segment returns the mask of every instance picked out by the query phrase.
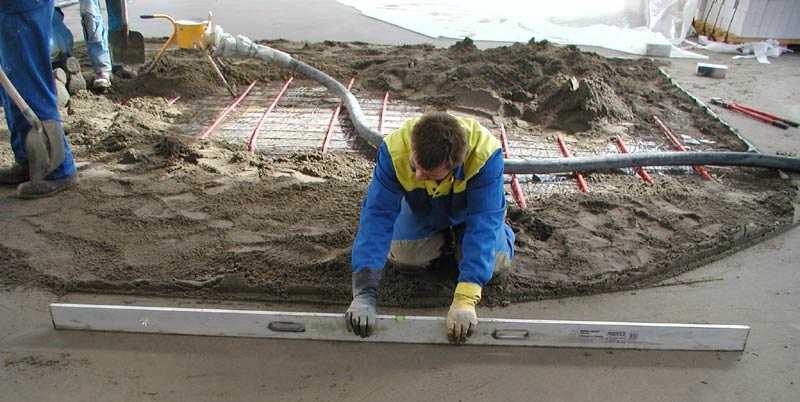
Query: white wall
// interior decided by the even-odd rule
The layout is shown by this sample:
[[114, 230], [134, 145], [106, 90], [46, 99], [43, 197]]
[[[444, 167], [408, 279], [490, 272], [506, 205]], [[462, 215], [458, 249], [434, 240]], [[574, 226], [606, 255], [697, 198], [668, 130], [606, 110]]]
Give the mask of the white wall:
[[732, 17], [734, 18], [730, 29], [731, 34], [742, 37], [767, 38], [800, 39], [800, 0], [738, 0], [738, 9], [734, 15], [734, 8], [737, 4], [736, 0], [705, 0], [705, 4], [702, 4], [697, 18], [704, 19], [710, 8], [711, 13], [707, 20], [708, 24], [713, 24], [717, 20], [716, 27], [721, 30], [727, 30]]

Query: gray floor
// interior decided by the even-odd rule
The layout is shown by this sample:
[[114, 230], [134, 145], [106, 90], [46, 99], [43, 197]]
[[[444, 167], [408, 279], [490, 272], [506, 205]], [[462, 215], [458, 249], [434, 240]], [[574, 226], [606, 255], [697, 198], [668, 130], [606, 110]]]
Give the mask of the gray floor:
[[[638, 291], [524, 304], [479, 312], [488, 317], [735, 323], [753, 326], [745, 353], [617, 352], [552, 349], [515, 349], [333, 343], [64, 332], [53, 331], [45, 305], [60, 298], [44, 292], [21, 289], [0, 292], [0, 352], [5, 360], [0, 367], [0, 401], [112, 400], [116, 401], [295, 400], [416, 400], [685, 401], [800, 401], [800, 229], [796, 229], [678, 278], [682, 281], [706, 280], [689, 285], [673, 285]], [[724, 96], [800, 120], [800, 56], [784, 57], [764, 66], [750, 60], [733, 62], [720, 55], [714, 60], [730, 64], [731, 70], [725, 81], [694, 77], [694, 61], [672, 61], [668, 70], [688, 89], [700, 97]], [[720, 114], [764, 152], [800, 154], [800, 130], [782, 131], [724, 111]], [[349, 28], [334, 38], [386, 42], [387, 37], [405, 42], [407, 31], [379, 24], [354, 34], [352, 30], [365, 18], [330, 1], [315, 2], [337, 11], [338, 25]], [[305, 25], [293, 25], [286, 21], [284, 38], [304, 40]], [[135, 300], [119, 297], [69, 296], [69, 300], [130, 302]], [[303, 8], [286, 2], [282, 2], [286, 13], [304, 14]], [[422, 314], [445, 314], [442, 309], [410, 312]], [[316, 16], [296, 20], [315, 21]]]

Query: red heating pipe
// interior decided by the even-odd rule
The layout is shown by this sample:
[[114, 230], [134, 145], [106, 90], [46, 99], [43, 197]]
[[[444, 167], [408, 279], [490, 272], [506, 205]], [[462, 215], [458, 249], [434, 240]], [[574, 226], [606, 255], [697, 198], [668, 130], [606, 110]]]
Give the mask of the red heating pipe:
[[385, 94], [383, 101], [382, 107], [380, 113], [378, 127], [378, 132], [383, 135], [383, 128], [384, 118], [389, 98], [389, 94], [388, 90]]
[[256, 81], [254, 80], [242, 94], [230, 105], [223, 110], [219, 116], [200, 136], [201, 139], [205, 139], [209, 137], [213, 132], [221, 123], [230, 112], [238, 106], [241, 102], [249, 93], [255, 85]]
[[[557, 142], [562, 155], [564, 157], [568, 158], [572, 156], [563, 139], [561, 135], [557, 135]], [[588, 185], [583, 175], [579, 172], [575, 172], [576, 177], [577, 181], [578, 187], [582, 192], [588, 192]]]
[[763, 116], [770, 119], [779, 121], [785, 124], [796, 128], [800, 127], [800, 124], [796, 122], [765, 112], [740, 104], [733, 102], [729, 104], [738, 108], [746, 110]]
[[[649, 184], [653, 184], [653, 179], [644, 168], [640, 167], [634, 168], [637, 173], [642, 179], [644, 181]], [[630, 153], [625, 144], [620, 136], [615, 136], [614, 138], [616, 145], [620, 152], [625, 154]]]
[[[511, 174], [511, 183], [512, 195], [515, 201], [520, 208], [525, 209], [527, 208], [527, 204], [521, 187], [516, 174]], [[507, 139], [506, 131], [502, 122], [500, 125], [501, 141], [504, 157], [508, 158], [510, 148]]]
[[[664, 134], [677, 150], [683, 152], [687, 151], [686, 149], [678, 139], [669, 127], [660, 119], [654, 115], [653, 117], [657, 124], [660, 128]], [[693, 168], [697, 174], [699, 174], [703, 179], [711, 181], [713, 179], [703, 166], [698, 165], [694, 165]]]
[[268, 108], [262, 115], [259, 120], [256, 126], [252, 132], [248, 142], [248, 151], [252, 153], [256, 151], [256, 140], [259, 132], [264, 122], [267, 115], [275, 108], [277, 104], [288, 88], [293, 79], [291, 76], [285, 83], [273, 101]]
[[[321, 148], [321, 152], [324, 153], [326, 152], [330, 142], [332, 131], [334, 121], [338, 118], [342, 107], [342, 102], [340, 101], [335, 109], [327, 127], [326, 131]], [[355, 77], [352, 77], [346, 89], [349, 91], [354, 83]]]
[[783, 129], [787, 129], [790, 127], [779, 119], [767, 116], [760, 112], [750, 110], [739, 106], [732, 103], [727, 106], [732, 110], [734, 110], [744, 114], [754, 119], [771, 125]]

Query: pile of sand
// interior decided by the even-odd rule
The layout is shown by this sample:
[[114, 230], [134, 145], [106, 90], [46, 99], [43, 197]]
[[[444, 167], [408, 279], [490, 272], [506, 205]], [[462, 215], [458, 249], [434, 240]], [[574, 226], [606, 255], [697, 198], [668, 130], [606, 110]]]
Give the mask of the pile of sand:
[[[117, 83], [109, 97], [83, 93], [73, 98], [64, 123], [81, 164], [81, 185], [47, 200], [26, 202], [8, 198], [14, 189], [0, 188], [3, 233], [0, 237], [0, 284], [45, 286], [57, 290], [205, 296], [245, 299], [347, 303], [350, 297], [350, 250], [357, 227], [360, 205], [374, 165], [370, 154], [332, 154], [252, 155], [230, 144], [194, 140], [179, 131], [183, 108], [192, 108], [195, 95], [224, 92], [198, 52], [170, 52], [151, 75]], [[592, 176], [606, 184], [606, 190], [582, 194], [552, 194], [529, 198], [529, 210], [509, 209], [508, 218], [517, 235], [515, 269], [486, 287], [484, 303], [493, 304], [638, 287], [684, 271], [736, 247], [786, 227], [793, 221], [795, 189], [769, 171], [730, 168], [710, 183], [693, 176], [660, 176], [651, 187], [616, 172]], [[610, 60], [590, 53], [538, 43], [480, 51], [466, 41], [446, 50], [423, 46], [390, 47], [351, 43], [299, 44], [281, 41], [272, 43], [343, 80], [357, 74], [357, 85], [368, 90], [392, 90], [398, 97], [527, 121], [532, 132], [550, 127], [589, 136], [601, 135], [596, 126], [612, 122], [633, 124], [632, 135], [652, 130], [651, 115], [655, 110], [676, 128], [707, 132], [721, 143], [739, 150], [743, 144], [660, 78], [654, 62]], [[444, 258], [429, 270], [408, 274], [387, 267], [382, 300], [385, 305], [439, 305], [449, 302], [457, 273], [454, 261]], [[285, 72], [256, 63], [225, 61], [226, 72], [236, 83], [281, 78]], [[0, 161], [10, 161], [4, 134], [0, 133]], [[183, 96], [179, 106], [168, 106], [162, 96]]]

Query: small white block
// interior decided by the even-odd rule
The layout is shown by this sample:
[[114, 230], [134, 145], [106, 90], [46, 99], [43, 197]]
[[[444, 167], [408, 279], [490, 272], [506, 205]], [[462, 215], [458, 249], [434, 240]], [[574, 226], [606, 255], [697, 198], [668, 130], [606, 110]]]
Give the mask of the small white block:
[[705, 63], [697, 63], [697, 75], [700, 76], [716, 78], [725, 78], [728, 68], [726, 65], [722, 65]]

